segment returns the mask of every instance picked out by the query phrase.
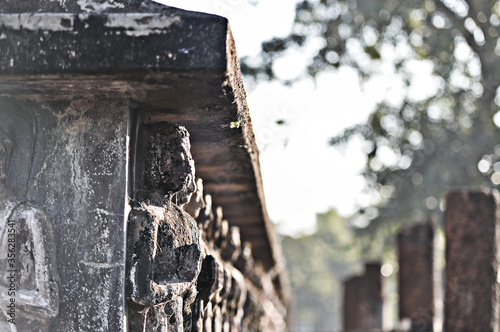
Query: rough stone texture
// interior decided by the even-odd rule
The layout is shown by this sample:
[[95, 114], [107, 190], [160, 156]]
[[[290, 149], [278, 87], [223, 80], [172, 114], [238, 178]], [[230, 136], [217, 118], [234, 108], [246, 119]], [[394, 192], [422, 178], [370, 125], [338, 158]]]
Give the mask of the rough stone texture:
[[433, 331], [433, 323], [435, 315], [435, 283], [434, 279], [435, 275], [434, 262], [434, 235], [436, 224], [434, 221], [428, 221], [424, 223], [406, 226], [399, 234], [397, 240], [399, 269], [398, 273], [399, 285], [399, 316], [400, 320], [411, 319], [411, 331], [417, 331], [422, 332]]
[[[266, 211], [256, 145], [249, 116], [234, 43], [226, 19], [211, 15], [188, 12], [163, 6], [153, 2], [135, 1], [93, 1], [89, 0], [45, 1], [36, 2], [26, 1], [6, 1], [1, 7], [0, 24], [0, 92], [10, 95], [19, 95], [57, 102], [65, 95], [67, 100], [75, 96], [92, 99], [96, 96], [112, 97], [114, 101], [106, 106], [110, 110], [124, 104], [130, 111], [131, 122], [168, 122], [182, 124], [191, 133], [192, 153], [197, 163], [198, 175], [204, 179], [206, 189], [211, 192], [216, 205], [224, 206], [226, 215], [233, 225], [241, 227], [242, 240], [251, 242], [255, 258], [269, 270], [279, 265], [282, 260], [280, 249]], [[287, 281], [283, 273], [277, 273], [277, 285], [287, 289]]]
[[[204, 179], [204, 186], [212, 195], [215, 203], [225, 207], [225, 215], [233, 224], [242, 228], [242, 240], [252, 242], [255, 258], [263, 263], [267, 269], [274, 267], [281, 259], [279, 247], [275, 241], [272, 225], [264, 211], [260, 174], [257, 168], [258, 153], [256, 148], [245, 140], [254, 138], [241, 130], [245, 127], [244, 121], [239, 128], [230, 128], [231, 122], [237, 122], [240, 116], [225, 106], [236, 107], [221, 88], [225, 78], [209, 70], [202, 73], [190, 72], [173, 72], [130, 74], [128, 82], [119, 76], [80, 76], [66, 75], [62, 78], [56, 76], [32, 78], [28, 77], [20, 84], [20, 76], [10, 75], [2, 77], [0, 88], [5, 94], [14, 95], [22, 94], [24, 98], [39, 98], [43, 100], [52, 100], [62, 106], [60, 99], [67, 98], [69, 104], [74, 100], [89, 98], [91, 103], [95, 103], [93, 94], [97, 92], [105, 96], [97, 98], [110, 99], [105, 108], [111, 110], [122, 107], [163, 109], [167, 107], [169, 111], [134, 111], [130, 116], [157, 122], [163, 121], [183, 124], [191, 134], [192, 154], [196, 162], [197, 175]], [[153, 76], [164, 84], [157, 86], [153, 83], [146, 91], [141, 80], [150, 78]], [[249, 121], [245, 130], [252, 130]], [[138, 104], [135, 100], [147, 99]], [[127, 110], [122, 116], [127, 117]], [[194, 94], [200, 91], [204, 93]]]
[[15, 196], [11, 186], [15, 179], [7, 175], [11, 162], [18, 153], [19, 143], [15, 134], [15, 126], [9, 126], [9, 121], [0, 122], [0, 253], [0, 266], [1, 270], [0, 287], [0, 331], [20, 330], [27, 331], [47, 331], [52, 320], [58, 315], [59, 307], [59, 282], [57, 270], [56, 251], [54, 245], [54, 231], [51, 219], [44, 210], [28, 201], [25, 196]]
[[[157, 234], [166, 234], [152, 246], [162, 248], [162, 254], [153, 263], [148, 258], [140, 272], [152, 271], [154, 275], [169, 279], [186, 279], [170, 288], [170, 295], [179, 294], [169, 306], [155, 303], [146, 317], [133, 314], [144, 310], [144, 300], [138, 298], [127, 306], [129, 323], [136, 318], [146, 321], [159, 321], [158, 316], [175, 317], [177, 326], [210, 326], [215, 330], [221, 328], [251, 331], [280, 331], [284, 329], [286, 310], [273, 285], [271, 277], [264, 269], [255, 266], [251, 246], [248, 242], [242, 244], [237, 227], [228, 228], [220, 207], [212, 208], [211, 196], [206, 194], [204, 200], [207, 204], [194, 210], [200, 225], [207, 225], [207, 229], [218, 224], [216, 232], [202, 232], [203, 242], [195, 246], [204, 246], [203, 254], [193, 245], [200, 236], [194, 220], [173, 204], [167, 210], [160, 204], [167, 204], [174, 196], [168, 186], [186, 187], [180, 184], [160, 186], [168, 194], [161, 196], [154, 187], [150, 194], [135, 195], [140, 200], [130, 202], [132, 210], [128, 215], [129, 248], [139, 247], [129, 250], [129, 270], [125, 271], [124, 244], [120, 241], [125, 241], [123, 218], [127, 214], [121, 191], [125, 191], [125, 166], [127, 147], [124, 141], [109, 135], [126, 131], [126, 124], [117, 117], [104, 117], [111, 112], [100, 112], [109, 105], [97, 98], [93, 103], [82, 103], [88, 107], [78, 111], [68, 105], [67, 112], [52, 110], [24, 112], [20, 107], [1, 112], [1, 124], [15, 123], [17, 117], [32, 114], [40, 120], [43, 135], [32, 140], [40, 144], [30, 150], [20, 149], [21, 137], [12, 139], [13, 151], [5, 180], [20, 193], [26, 192], [29, 202], [45, 207], [48, 217], [54, 220], [54, 241], [45, 241], [47, 251], [56, 249], [60, 279], [52, 288], [51, 298], [56, 304], [59, 298], [59, 316], [56, 307], [47, 307], [48, 314], [42, 320], [52, 320], [49, 331], [122, 331], [124, 318], [124, 275], [131, 276], [132, 267], [147, 255], [147, 241], [135, 244], [137, 237], [144, 240], [144, 232], [140, 232], [137, 225], [159, 225]], [[17, 185], [25, 168], [12, 167], [18, 159], [24, 159], [32, 152], [33, 163], [25, 187]], [[201, 266], [187, 264], [186, 257], [196, 263], [201, 254], [206, 256]], [[142, 152], [146, 164], [159, 159]], [[144, 286], [144, 274], [137, 275], [136, 286]], [[192, 195], [189, 203], [184, 205], [187, 210], [200, 195]], [[187, 182], [191, 175], [187, 170], [182, 176]], [[152, 277], [156, 283], [163, 283], [162, 279]], [[49, 233], [48, 220], [43, 229]], [[149, 188], [136, 184], [144, 192]], [[196, 284], [197, 294], [193, 292], [191, 286]], [[101, 128], [112, 128], [111, 134]], [[78, 99], [73, 105], [83, 105]], [[241, 270], [231, 266], [233, 261]], [[117, 146], [124, 154], [117, 154]], [[95, 167], [95, 160], [99, 161], [99, 167]], [[102, 105], [93, 111], [89, 108]], [[187, 308], [183, 305], [194, 302]], [[191, 166], [189, 159], [185, 167]], [[133, 174], [144, 174], [141, 170]], [[46, 154], [43, 159], [38, 153]], [[176, 249], [170, 246], [174, 241]], [[157, 172], [165, 171], [160, 167]]]
[[123, 327], [123, 276], [125, 272], [124, 256], [125, 242], [124, 224], [126, 181], [126, 158], [127, 110], [124, 104], [116, 104], [111, 95], [87, 99], [78, 94], [60, 97], [56, 100], [42, 98], [32, 95], [9, 95], [4, 93], [0, 98], [0, 125], [4, 131], [10, 133], [13, 144], [13, 151], [9, 160], [6, 182], [17, 196], [44, 210], [53, 225], [53, 240], [45, 242], [45, 250], [55, 252], [59, 279], [59, 315], [53, 319], [49, 331], [113, 330], [120, 331]]
[[[193, 306], [193, 331], [284, 331], [286, 327], [285, 317], [287, 311], [273, 284], [273, 278], [271, 274], [254, 265], [251, 246], [248, 242], [241, 243], [240, 234], [237, 227], [226, 228], [228, 223], [223, 217], [222, 207], [213, 208], [211, 204], [211, 198], [210, 194], [205, 194], [204, 200], [206, 204], [198, 213], [198, 223], [201, 227], [207, 255], [203, 263], [198, 282], [198, 295]], [[199, 200], [193, 194], [192, 201]]]
[[[177, 203], [183, 205], [188, 201], [195, 189], [194, 182], [194, 164], [190, 152], [189, 135], [185, 128], [166, 123], [158, 123], [151, 125], [139, 125], [136, 146], [133, 161], [133, 190], [131, 203], [132, 209], [128, 217], [127, 252], [127, 298], [130, 299], [128, 314], [129, 331], [137, 331], [166, 332], [170, 330], [191, 331], [191, 306], [196, 296], [196, 281], [201, 268], [202, 256], [201, 237], [196, 223], [192, 217], [178, 207]], [[180, 202], [172, 202], [173, 197], [180, 198]]]
[[364, 275], [352, 277], [344, 282], [344, 320], [343, 324], [345, 332], [370, 331], [381, 331], [382, 327], [382, 309], [383, 305], [382, 292], [382, 279], [380, 271], [381, 265], [378, 263], [366, 263]]
[[0, 10], [0, 48], [2, 52], [0, 59], [0, 70], [4, 73], [28, 74], [61, 72], [104, 73], [151, 68], [191, 69], [196, 68], [226, 68], [225, 37], [227, 30], [227, 20], [221, 17], [192, 12], [188, 14], [184, 11], [160, 5], [151, 1], [136, 1], [50, 0], [48, 1], [3, 1]]
[[203, 209], [206, 205], [206, 204], [203, 197], [203, 182], [201, 178], [196, 179], [196, 190], [193, 194], [193, 196], [189, 202], [184, 206], [184, 210], [190, 214], [194, 218], [198, 218], [200, 214], [201, 209]]
[[[5, 0], [0, 7], [0, 127], [8, 133], [13, 146], [5, 181], [13, 196], [46, 214], [47, 224], [53, 224], [53, 246], [47, 251], [55, 251], [55, 256], [47, 266], [57, 266], [53, 280], [59, 280], [51, 292], [59, 301], [58, 309], [45, 318], [50, 331], [124, 331], [126, 310], [138, 309], [143, 304], [126, 302], [125, 294], [127, 221], [136, 217], [146, 223], [151, 222], [152, 209], [162, 201], [161, 195], [142, 195], [136, 171], [141, 171], [136, 142], [142, 142], [140, 126], [168, 122], [184, 126], [191, 134], [191, 152], [196, 163], [197, 175], [204, 179], [204, 189], [212, 195], [206, 204], [217, 208], [201, 211], [197, 221], [207, 232], [202, 254], [216, 256], [218, 283], [210, 290], [211, 297], [203, 313], [205, 327], [235, 326], [240, 317], [249, 327], [280, 330], [288, 294], [280, 250], [265, 208], [258, 157], [233, 41], [226, 19], [207, 14], [193, 13], [166, 7], [152, 2], [116, 0], [16, 1]], [[196, 302], [197, 294], [187, 291], [162, 312], [183, 312], [183, 317], [172, 315], [178, 323], [193, 322], [187, 316], [195, 313], [183, 303]], [[220, 257], [221, 245], [233, 261], [248, 270], [242, 284], [237, 269]], [[186, 211], [193, 212], [204, 207], [198, 202], [186, 205]], [[175, 195], [171, 201], [180, 205], [190, 197]], [[243, 250], [235, 239], [236, 230], [239, 226]], [[179, 220], [189, 220], [183, 211], [175, 209]], [[164, 226], [166, 233], [176, 226]]]
[[446, 242], [445, 326], [445, 331], [499, 331], [498, 313], [497, 271], [498, 267], [497, 256], [497, 199], [496, 194], [480, 192], [456, 191], [448, 193], [446, 200], [445, 222]]
[[12, 141], [0, 130], [0, 183], [0, 245], [1, 249], [0, 258], [0, 264], [2, 271], [0, 282], [0, 303], [1, 307], [0, 330], [5, 331], [17, 330], [30, 331], [47, 331], [52, 319], [58, 315], [59, 299], [59, 290], [55, 249], [53, 245], [54, 241], [52, 224], [49, 216], [41, 209], [29, 203], [23, 198], [15, 197], [8, 186], [6, 186], [5, 165], [9, 160], [10, 149]]

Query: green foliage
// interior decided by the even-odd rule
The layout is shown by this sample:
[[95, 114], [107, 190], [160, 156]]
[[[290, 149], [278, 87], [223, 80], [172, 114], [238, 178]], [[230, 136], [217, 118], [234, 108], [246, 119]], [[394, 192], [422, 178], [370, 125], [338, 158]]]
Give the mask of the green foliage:
[[[500, 180], [500, 132], [491, 119], [499, 111], [500, 97], [496, 95], [500, 82], [500, 52], [500, 15], [498, 1], [466, 0], [333, 0], [307, 1], [298, 4], [292, 35], [265, 43], [258, 66], [243, 65], [244, 73], [260, 79], [278, 79], [273, 70], [273, 62], [290, 48], [306, 45], [309, 39], [322, 39], [322, 45], [304, 70], [313, 77], [319, 72], [345, 66], [356, 69], [364, 86], [384, 70], [390, 72], [402, 82], [396, 96], [390, 94], [376, 106], [367, 123], [348, 128], [344, 134], [331, 139], [330, 144], [338, 145], [357, 135], [367, 141], [367, 160], [364, 175], [368, 183], [367, 191], [380, 198], [368, 206], [361, 206], [352, 220], [368, 236], [389, 245], [399, 224], [423, 220], [432, 215], [440, 215], [442, 210], [442, 196], [452, 187], [498, 187]], [[427, 83], [434, 87], [425, 94], [417, 94], [418, 75], [426, 71]], [[392, 161], [387, 158], [388, 153], [393, 156]]]

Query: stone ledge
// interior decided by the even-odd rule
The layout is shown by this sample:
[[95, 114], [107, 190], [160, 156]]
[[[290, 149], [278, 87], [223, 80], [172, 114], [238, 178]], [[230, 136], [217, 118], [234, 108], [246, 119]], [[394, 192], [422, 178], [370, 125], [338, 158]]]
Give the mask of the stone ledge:
[[0, 69], [2, 73], [73, 73], [78, 72], [91, 73], [116, 72], [149, 68], [168, 69], [226, 68], [227, 19], [212, 15], [185, 11], [153, 3], [148, 8], [151, 12], [118, 12], [42, 13], [38, 12], [4, 13], [0, 15]]

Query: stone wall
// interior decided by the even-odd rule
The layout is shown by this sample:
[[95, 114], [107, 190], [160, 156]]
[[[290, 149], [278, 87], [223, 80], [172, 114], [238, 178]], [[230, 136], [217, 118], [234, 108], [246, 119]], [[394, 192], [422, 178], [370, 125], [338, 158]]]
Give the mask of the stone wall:
[[[15, 322], [18, 331], [133, 331], [137, 330], [218, 331], [280, 331], [285, 329], [288, 287], [279, 246], [265, 208], [257, 151], [231, 33], [226, 19], [211, 15], [187, 12], [144, 1], [68, 1], [7, 1], [0, 9], [0, 200], [3, 251], [0, 255], [1, 330], [10, 330]], [[15, 260], [9, 260], [11, 244]]]
[[[112, 101], [111, 97], [97, 97], [92, 100], [83, 100], [76, 96], [39, 102], [37, 96], [26, 92], [16, 96], [0, 96], [0, 129], [4, 134], [3, 146], [10, 146], [10, 152], [1, 156], [6, 170], [1, 192], [3, 205], [19, 201], [37, 214], [26, 215], [13, 226], [16, 230], [14, 262], [19, 269], [23, 266], [33, 266], [32, 271], [20, 272], [16, 278], [17, 288], [13, 297], [18, 305], [16, 321], [19, 330], [23, 330], [23, 321], [34, 312], [51, 309], [52, 315], [34, 315], [45, 322], [51, 320], [50, 331], [68, 331], [87, 330], [99, 326], [118, 331], [122, 329], [124, 293], [120, 290], [124, 287], [125, 224], [124, 219], [127, 204], [124, 194], [126, 190], [127, 150], [126, 135], [127, 131], [126, 110], [123, 104], [107, 110]], [[34, 298], [25, 300], [23, 294], [33, 289], [45, 289], [49, 283], [55, 286]], [[27, 304], [33, 301], [38, 302], [39, 308], [30, 308]], [[31, 282], [23, 284], [23, 278], [28, 278]], [[2, 262], [1, 270], [5, 271], [6, 263]], [[24, 248], [28, 251], [24, 254], [18, 251]], [[52, 296], [58, 300], [47, 302]]]

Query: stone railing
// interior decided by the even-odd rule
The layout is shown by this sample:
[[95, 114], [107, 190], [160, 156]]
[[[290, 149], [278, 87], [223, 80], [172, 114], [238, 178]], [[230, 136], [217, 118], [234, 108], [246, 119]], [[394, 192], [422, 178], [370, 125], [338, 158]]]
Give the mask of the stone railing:
[[[398, 237], [399, 322], [395, 331], [448, 331], [497, 331], [499, 324], [498, 263], [498, 222], [499, 198], [497, 191], [489, 192], [463, 190], [450, 192], [446, 195], [444, 218], [444, 230], [446, 246], [444, 258], [446, 263], [443, 283], [441, 283], [441, 268], [435, 262], [441, 262], [435, 249], [436, 221], [432, 220], [419, 224], [409, 225], [402, 229]], [[366, 273], [362, 276], [352, 278], [345, 282], [344, 317], [344, 331], [381, 331], [383, 327], [381, 286], [383, 279], [380, 273], [380, 264], [367, 265]], [[373, 274], [373, 265], [378, 270]], [[443, 314], [439, 311], [444, 307]]]
[[288, 287], [281, 250], [265, 207], [258, 157], [233, 39], [225, 18], [166, 7], [151, 1], [121, 0], [108, 1], [78, 0], [32, 2], [20, 0], [6, 2], [0, 6], [0, 208], [1, 245], [5, 249], [0, 256], [0, 320], [0, 331], [143, 331], [280, 331], [285, 329]]

